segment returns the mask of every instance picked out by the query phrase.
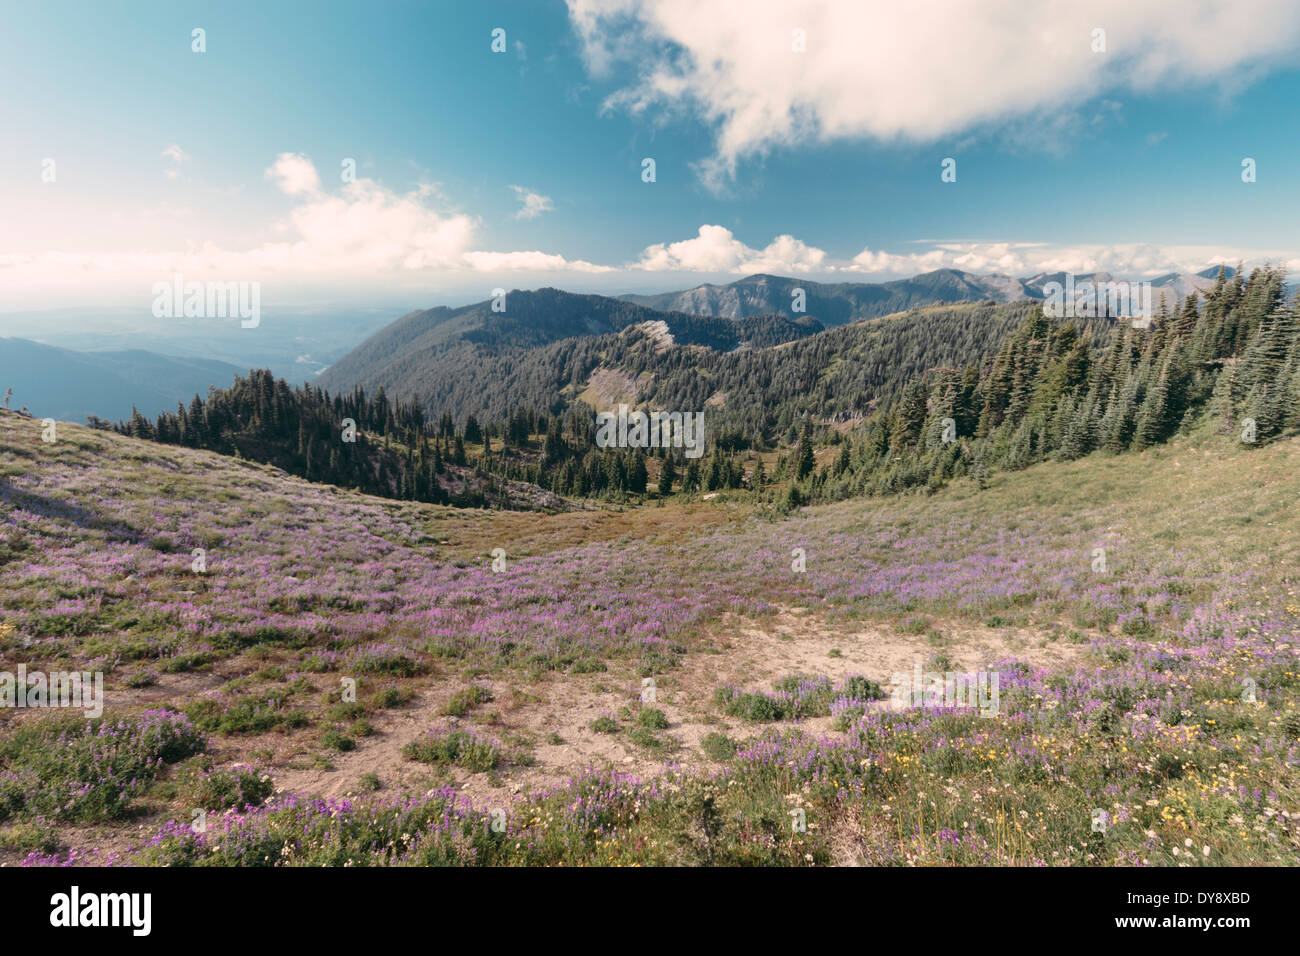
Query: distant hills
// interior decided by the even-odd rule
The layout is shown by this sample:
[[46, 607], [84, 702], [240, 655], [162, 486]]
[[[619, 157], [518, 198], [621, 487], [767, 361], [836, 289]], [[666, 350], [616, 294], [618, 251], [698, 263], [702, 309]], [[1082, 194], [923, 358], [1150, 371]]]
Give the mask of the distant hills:
[[[941, 269], [904, 279], [881, 283], [820, 283], [803, 279], [757, 274], [723, 285], [704, 284], [687, 290], [649, 295], [624, 295], [621, 299], [654, 309], [732, 318], [771, 313], [790, 313], [794, 289], [801, 288], [805, 291], [806, 311], [827, 327], [904, 311], [918, 306], [973, 301], [1013, 302], [1023, 299], [1043, 299], [1043, 287], [1052, 281], [1065, 282], [1065, 273], [1041, 274], [1023, 279], [1002, 275], [981, 275], [953, 269]], [[1215, 267], [1199, 273], [1171, 273], [1150, 280], [1157, 304], [1162, 291], [1167, 293], [1171, 310], [1191, 291], [1210, 287], [1219, 270]], [[1120, 277], [1102, 272], [1074, 275], [1075, 283], [1115, 281]]]
[[[657, 349], [696, 345], [719, 353], [771, 348], [847, 324], [931, 306], [971, 302], [1006, 304], [1042, 299], [1048, 282], [1065, 282], [1064, 272], [1019, 278], [942, 269], [909, 278], [881, 283], [826, 283], [759, 273], [730, 283], [648, 295], [610, 296], [572, 293], [552, 288], [510, 291], [503, 303], [487, 300], [455, 308], [444, 306], [412, 312], [384, 325], [375, 309], [302, 310], [266, 316], [257, 330], [245, 330], [230, 322], [156, 319], [138, 312], [7, 315], [4, 328], [24, 338], [0, 339], [0, 390], [14, 388], [14, 407], [28, 406], [34, 414], [79, 421], [91, 414], [110, 419], [129, 417], [133, 404], [150, 417], [254, 367], [267, 367], [290, 381], [308, 381], [337, 393], [361, 385], [371, 392], [382, 387], [395, 397], [418, 397], [427, 407], [456, 414], [505, 414], [513, 401], [534, 401], [565, 389], [584, 391], [583, 378], [601, 363], [598, 355], [558, 343], [605, 338], [635, 327], [655, 340]], [[1157, 302], [1164, 291], [1172, 309], [1192, 290], [1209, 287], [1218, 269], [1192, 274], [1170, 274], [1151, 280]], [[696, 364], [689, 350], [675, 349], [673, 363]], [[1108, 273], [1074, 276], [1077, 282], [1112, 280]], [[795, 289], [803, 289], [803, 313], [792, 313]], [[522, 391], [512, 396], [501, 392], [507, 384]], [[147, 341], [148, 350], [122, 346]]]
[[550, 288], [533, 291], [513, 291], [504, 296], [504, 311], [493, 311], [493, 299], [457, 308], [440, 307], [408, 313], [372, 335], [324, 372], [318, 383], [326, 387], [359, 384], [379, 384], [378, 370], [407, 356], [459, 343], [466, 343], [497, 347], [534, 347], [567, 338], [616, 332], [631, 325], [664, 319], [659, 311], [605, 296], [576, 294]]
[[[418, 398], [427, 408], [457, 416], [504, 417], [516, 403], [557, 412], [576, 396], [595, 397], [609, 392], [607, 375], [599, 388], [589, 391], [589, 376], [617, 369], [617, 377], [650, 375], [662, 383], [666, 376], [718, 373], [703, 357], [677, 347], [665, 356], [628, 356], [636, 348], [617, 334], [633, 329], [653, 330], [659, 352], [671, 347], [701, 346], [718, 353], [782, 345], [857, 322], [905, 313], [919, 308], [981, 302], [1002, 305], [1040, 301], [1049, 282], [1065, 282], [1065, 273], [1016, 278], [943, 269], [906, 279], [882, 283], [826, 283], [769, 275], [752, 275], [725, 285], [706, 284], [684, 291], [614, 297], [572, 293], [553, 288], [509, 291], [502, 304], [487, 300], [457, 308], [439, 307], [410, 313], [378, 331], [318, 376], [314, 383], [337, 394], [361, 386], [371, 393], [382, 387], [394, 398]], [[1164, 292], [1173, 310], [1190, 291], [1211, 286], [1218, 268], [1198, 274], [1170, 274], [1151, 281], [1156, 303]], [[1000, 326], [985, 337], [967, 329], [968, 342], [980, 342], [974, 355], [995, 347], [1007, 328]], [[854, 393], [851, 404], [858, 407], [889, 392], [870, 388]], [[1075, 276], [1075, 283], [1113, 281], [1107, 272]], [[791, 314], [796, 289], [803, 289], [803, 313]], [[890, 374], [876, 375], [877, 387], [895, 381]], [[835, 354], [843, 343], [826, 345]], [[874, 363], [872, 356], [861, 352], [860, 359]], [[645, 385], [633, 391], [648, 395]]]
[[188, 403], [195, 394], [206, 394], [209, 385], [228, 386], [240, 370], [234, 365], [216, 360], [168, 356], [137, 349], [88, 352], [59, 348], [19, 338], [0, 338], [0, 394], [12, 387], [11, 408], [18, 409], [25, 406], [32, 415], [82, 423], [90, 414], [111, 420], [130, 417], [133, 403], [144, 415], [154, 416], [163, 411], [175, 411], [178, 400]]
[[0, 336], [11, 336], [79, 352], [97, 352], [141, 349], [161, 355], [226, 362], [245, 373], [251, 368], [269, 368], [289, 381], [306, 382], [326, 366], [346, 354], [371, 333], [392, 324], [395, 309], [376, 307], [263, 308], [259, 326], [245, 330], [238, 319], [153, 317], [147, 305], [142, 308], [81, 308], [0, 314]]
[[324, 372], [313, 383], [337, 393], [359, 385], [371, 392], [382, 386], [396, 397], [418, 396], [428, 407], [445, 407], [450, 380], [468, 375], [480, 376], [478, 390], [500, 387], [500, 379], [493, 377], [488, 357], [514, 356], [505, 360], [508, 366], [527, 350], [538, 349], [568, 340], [598, 338], [640, 326], [664, 345], [701, 346], [724, 352], [747, 347], [769, 347], [820, 332], [825, 327], [811, 316], [748, 316], [738, 319], [665, 312], [607, 296], [578, 294], [547, 288], [533, 291], [514, 290], [505, 296], [505, 311], [493, 312], [491, 300], [453, 309], [442, 307], [408, 314], [372, 336]]
[[[362, 367], [347, 359], [325, 372], [315, 383], [337, 394], [359, 385], [372, 395], [382, 387], [391, 399], [418, 399], [432, 415], [449, 414], [459, 424], [472, 414], [480, 420], [502, 420], [518, 407], [562, 415], [579, 401], [606, 409], [622, 401], [675, 409], [710, 409], [716, 427], [773, 437], [785, 432], [804, 414], [840, 419], [863, 415], [878, 402], [890, 399], [907, 380], [930, 368], [986, 359], [1035, 306], [1025, 299], [1017, 303], [940, 305], [823, 330], [811, 322], [801, 325], [783, 316], [753, 316], [738, 320], [696, 317], [678, 313], [659, 313], [661, 320], [636, 322], [617, 332], [570, 337], [527, 349], [459, 340], [389, 352], [380, 332], [368, 345], [376, 363]], [[1090, 335], [1110, 322], [1084, 319]], [[700, 334], [733, 329], [731, 336]], [[737, 341], [744, 333], [754, 337], [748, 344]]]

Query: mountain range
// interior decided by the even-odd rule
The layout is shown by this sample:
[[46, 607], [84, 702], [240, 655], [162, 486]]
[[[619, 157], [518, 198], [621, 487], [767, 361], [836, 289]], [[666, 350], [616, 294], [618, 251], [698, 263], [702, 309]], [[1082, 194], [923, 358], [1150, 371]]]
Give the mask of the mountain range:
[[168, 356], [138, 349], [98, 351], [74, 351], [16, 338], [0, 338], [0, 393], [12, 387], [11, 408], [26, 407], [33, 416], [80, 422], [93, 415], [109, 420], [130, 417], [133, 405], [148, 417], [176, 409], [177, 402], [207, 392], [208, 386], [228, 386], [240, 369], [228, 363], [209, 359]]
[[[514, 290], [501, 297], [456, 308], [440, 307], [409, 313], [371, 336], [316, 378], [314, 383], [337, 394], [361, 386], [371, 393], [382, 387], [393, 398], [418, 398], [427, 408], [462, 419], [469, 414], [502, 417], [517, 403], [558, 411], [578, 396], [603, 400], [612, 394], [649, 396], [650, 388], [621, 385], [611, 391], [608, 374], [593, 391], [593, 375], [613, 372], [618, 379], [644, 375], [661, 382], [685, 373], [715, 374], [708, 356], [677, 348], [669, 356], [644, 356], [620, 334], [630, 329], [651, 330], [659, 353], [672, 346], [702, 346], [717, 352], [774, 347], [826, 331], [834, 340], [818, 350], [822, 357], [852, 354], [872, 365], [877, 359], [862, 351], [866, 338], [840, 339], [839, 329], [854, 323], [906, 314], [919, 308], [977, 302], [1002, 305], [1040, 301], [1049, 282], [1065, 282], [1065, 274], [1041, 274], [1023, 279], [942, 269], [907, 279], [883, 283], [820, 283], [788, 277], [755, 274], [725, 285], [702, 285], [685, 291], [615, 297], [575, 294], [556, 289]], [[1218, 269], [1196, 274], [1170, 274], [1151, 281], [1156, 302], [1164, 292], [1172, 310], [1189, 291], [1210, 287]], [[970, 318], [963, 314], [961, 334], [976, 356], [986, 354], [1011, 327], [1000, 320], [985, 336], [966, 328]], [[1074, 277], [1076, 283], [1113, 281], [1107, 272]], [[797, 290], [802, 290], [805, 313], [791, 313]], [[855, 395], [854, 404], [880, 397], [871, 389]], [[927, 329], [920, 338], [940, 338], [953, 333]], [[892, 325], [884, 334], [893, 345], [901, 333]], [[877, 387], [893, 381], [892, 377], [876, 375]], [[920, 354], [901, 347], [897, 354]], [[945, 361], [957, 353], [943, 352]]]
[[10, 336], [74, 351], [96, 352], [144, 349], [154, 354], [226, 362], [245, 372], [252, 368], [269, 368], [289, 381], [304, 381], [349, 352], [368, 335], [391, 324], [398, 308], [378, 306], [336, 306], [301, 308], [264, 307], [257, 328], [242, 328], [239, 319], [155, 317], [147, 303], [135, 308], [75, 308], [0, 314], [0, 336]]
[[[804, 289], [807, 314], [816, 316], [823, 325], [831, 327], [853, 321], [899, 312], [921, 305], [989, 300], [1001, 303], [1044, 298], [1044, 286], [1054, 281], [1064, 284], [1066, 273], [1042, 273], [1025, 279], [995, 274], [983, 275], [952, 269], [941, 269], [908, 278], [881, 283], [822, 283], [758, 273], [724, 285], [705, 284], [686, 290], [649, 295], [624, 295], [622, 299], [654, 309], [724, 317], [735, 319], [751, 315], [789, 312], [796, 289]], [[1155, 303], [1165, 292], [1170, 309], [1194, 290], [1209, 288], [1219, 271], [1216, 266], [1197, 273], [1169, 273], [1150, 280]], [[1105, 272], [1074, 275], [1074, 283], [1117, 281], [1117, 277]]]
[[[507, 398], [483, 394], [507, 381], [518, 383], [526, 352], [569, 340], [600, 338], [638, 326], [656, 338], [660, 346], [702, 346], [720, 352], [776, 346], [844, 325], [927, 306], [968, 302], [1010, 303], [1043, 299], [1046, 284], [1066, 281], [1064, 272], [1020, 278], [943, 269], [883, 283], [826, 283], [757, 273], [730, 283], [648, 295], [603, 296], [550, 289], [512, 291], [500, 299], [414, 311], [384, 325], [375, 310], [339, 309], [268, 317], [256, 332], [238, 329], [237, 324], [153, 319], [134, 312], [100, 316], [89, 333], [89, 314], [5, 316], [5, 328], [41, 341], [0, 339], [0, 388], [14, 387], [15, 407], [26, 405], [36, 414], [79, 421], [91, 414], [110, 419], [129, 416], [132, 404], [149, 417], [253, 367], [267, 367], [291, 381], [309, 380], [334, 392], [383, 387], [395, 396], [420, 398], [428, 407], [466, 414], [470, 408], [499, 413]], [[1172, 308], [1191, 291], [1211, 286], [1218, 269], [1191, 274], [1173, 273], [1150, 280], [1157, 300], [1165, 292]], [[585, 384], [566, 374], [550, 386], [533, 381], [529, 396]], [[1107, 272], [1075, 276], [1075, 282], [1113, 280]], [[557, 355], [548, 355], [534, 372], [556, 367]], [[793, 312], [795, 291], [803, 290], [803, 313]], [[152, 344], [149, 350], [125, 347], [143, 340]]]

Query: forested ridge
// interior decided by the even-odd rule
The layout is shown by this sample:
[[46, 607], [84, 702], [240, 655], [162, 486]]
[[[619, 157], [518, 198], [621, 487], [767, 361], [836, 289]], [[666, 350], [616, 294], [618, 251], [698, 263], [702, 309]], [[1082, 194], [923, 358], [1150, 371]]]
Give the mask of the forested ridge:
[[[668, 410], [704, 410], [709, 399], [710, 428], [725, 432], [742, 431], [753, 445], [792, 439], [803, 416], [846, 418], [866, 414], [876, 403], [890, 401], [907, 380], [933, 366], [985, 359], [1036, 305], [1027, 301], [1009, 305], [984, 304], [931, 307], [823, 331], [813, 317], [761, 316], [735, 320], [679, 315], [669, 325], [673, 348], [645, 333], [643, 324], [607, 335], [573, 337], [532, 349], [477, 345], [462, 341], [432, 349], [412, 349], [389, 363], [378, 380], [360, 382], [368, 390], [382, 386], [387, 392], [451, 414], [459, 422], [472, 414], [482, 420], [503, 419], [518, 405], [556, 415], [569, 407], [597, 369], [612, 369], [647, 381], [635, 399]], [[1101, 335], [1110, 323], [1104, 320], [1089, 321], [1090, 335]]]
[[[360, 387], [335, 395], [313, 385], [292, 388], [263, 369], [151, 421], [137, 413], [116, 428], [134, 436], [217, 451], [275, 465], [300, 476], [388, 496], [465, 505], [506, 503], [491, 490], [491, 476], [531, 483], [564, 496], [642, 495], [653, 467], [653, 489], [661, 493], [741, 487], [743, 472], [736, 451], [774, 448], [796, 440], [799, 423], [809, 417], [847, 417], [893, 395], [909, 376], [945, 359], [989, 352], [1033, 306], [1024, 302], [1016, 306], [949, 307], [824, 331], [811, 317], [756, 316], [738, 320], [678, 315], [666, 337], [659, 323], [641, 323], [612, 335], [574, 337], [534, 349], [498, 349], [462, 342], [440, 348], [436, 364], [416, 349], [404, 359], [441, 378], [439, 386], [425, 398], [392, 398], [383, 386], [372, 392]], [[701, 462], [653, 450], [597, 448], [593, 409], [576, 398], [596, 369], [612, 369], [649, 383], [637, 402], [670, 411], [705, 411], [711, 455]], [[348, 420], [356, 425], [356, 441], [341, 440]], [[647, 454], [673, 463], [647, 467]]]
[[[1264, 266], [1247, 277], [1222, 273], [1209, 291], [1160, 308], [1146, 328], [1107, 318], [1049, 320], [1037, 302], [943, 306], [818, 332], [815, 322], [772, 315], [737, 321], [699, 318], [688, 327], [697, 344], [683, 344], [644, 324], [611, 335], [578, 337], [508, 354], [479, 355], [476, 368], [452, 345], [465, 377], [450, 376], [431, 401], [392, 398], [384, 388], [334, 395], [313, 385], [292, 388], [263, 369], [151, 421], [138, 414], [115, 427], [129, 435], [243, 456], [306, 477], [392, 497], [464, 505], [514, 506], [497, 480], [525, 482], [564, 496], [618, 498], [743, 488], [790, 508], [801, 503], [940, 486], [957, 477], [982, 482], [997, 469], [1017, 469], [1042, 460], [1146, 448], [1206, 420], [1221, 431], [1248, 429], [1250, 442], [1263, 443], [1300, 426], [1300, 318], [1285, 298], [1283, 270]], [[680, 449], [598, 448], [593, 408], [577, 398], [596, 370], [615, 370], [638, 391], [629, 404], [647, 409], [705, 413], [707, 454], [687, 460]], [[458, 413], [442, 393], [462, 396], [473, 382], [490, 413]], [[739, 333], [772, 345], [733, 345]], [[837, 449], [819, 468], [816, 449]]]
[[1100, 342], [1089, 342], [1074, 320], [1050, 320], [1034, 310], [986, 366], [936, 367], [909, 382], [890, 406], [876, 412], [844, 441], [834, 463], [818, 471], [791, 466], [796, 483], [788, 493], [791, 502], [900, 491], [915, 486], [938, 487], [950, 479], [969, 475], [981, 483], [995, 469], [1018, 469], [1046, 459], [1075, 459], [1098, 450], [1114, 454], [1150, 447], [1198, 424], [1256, 446], [1300, 427], [1300, 299], [1286, 303], [1284, 270], [1265, 266], [1244, 277], [1239, 269], [1230, 279], [1224, 270], [1205, 295], [1193, 294], [1172, 308], [1164, 302], [1146, 329], [1118, 323]]

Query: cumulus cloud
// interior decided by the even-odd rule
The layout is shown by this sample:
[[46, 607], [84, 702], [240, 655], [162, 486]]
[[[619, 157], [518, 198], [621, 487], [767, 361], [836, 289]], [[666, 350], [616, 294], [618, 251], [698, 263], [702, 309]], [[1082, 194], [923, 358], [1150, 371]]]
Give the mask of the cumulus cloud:
[[279, 189], [290, 196], [319, 194], [321, 187], [321, 182], [315, 166], [309, 158], [302, 154], [280, 153], [273, 165], [266, 172], [266, 176], [274, 181]]
[[758, 272], [805, 273], [818, 271], [826, 267], [826, 253], [789, 235], [778, 236], [762, 250], [753, 249], [735, 237], [731, 230], [718, 225], [702, 225], [695, 237], [675, 242], [651, 245], [644, 250], [637, 266], [647, 271], [674, 271], [723, 272], [748, 274]]
[[907, 277], [944, 268], [979, 274], [998, 274], [1020, 277], [1063, 271], [1079, 273], [1102, 272], [1138, 278], [1173, 272], [1195, 272], [1220, 263], [1273, 261], [1293, 270], [1300, 263], [1293, 252], [1204, 246], [1162, 246], [1150, 244], [1063, 245], [1026, 241], [923, 240], [908, 244], [914, 248], [895, 251], [864, 249], [850, 258], [834, 258], [822, 250], [790, 235], [780, 235], [762, 249], [751, 248], [722, 225], [703, 225], [693, 238], [647, 246], [628, 270], [741, 276], [755, 273], [808, 274], [834, 280], [873, 281]]
[[[308, 201], [292, 209], [287, 220], [277, 228], [297, 237], [290, 242], [266, 244], [249, 254], [267, 263], [289, 266], [299, 263], [308, 268], [328, 267], [361, 272], [389, 269], [447, 268], [457, 264], [473, 237], [474, 221], [465, 214], [444, 214], [427, 206], [418, 193], [396, 194], [368, 179], [359, 179], [344, 186], [338, 195], [314, 193]], [[292, 194], [304, 190], [312, 179], [319, 182], [312, 167], [312, 176], [296, 178]]]
[[583, 273], [601, 273], [618, 271], [616, 267], [598, 265], [582, 260], [570, 260], [561, 255], [534, 251], [496, 252], [472, 251], [464, 255], [464, 260], [471, 268], [484, 272], [514, 271], [531, 272], [546, 272], [567, 271]]
[[1120, 244], [1060, 245], [1032, 242], [933, 241], [919, 244], [927, 248], [904, 252], [863, 250], [846, 263], [833, 263], [837, 272], [876, 277], [904, 277], [945, 267], [978, 274], [1001, 274], [1024, 278], [1041, 273], [1068, 272], [1080, 273], [1105, 272], [1125, 277], [1146, 278], [1172, 272], [1193, 273], [1221, 263], [1235, 265], [1238, 260], [1256, 264], [1268, 261], [1278, 264], [1300, 263], [1293, 254], [1282, 250], [1244, 249], [1210, 246], [1165, 246], [1141, 243]]
[[[448, 282], [471, 288], [485, 282], [546, 280], [544, 276], [570, 275], [569, 288], [597, 283], [608, 292], [622, 284], [654, 282], [662, 287], [761, 272], [833, 280], [876, 281], [949, 267], [971, 272], [1025, 276], [1044, 271], [1104, 272], [1137, 278], [1167, 272], [1198, 271], [1219, 262], [1256, 264], [1267, 259], [1300, 271], [1294, 251], [1138, 244], [1065, 246], [1038, 242], [926, 239], [888, 250], [867, 248], [836, 256], [800, 237], [781, 233], [760, 246], [750, 244], [723, 225], [703, 224], [691, 236], [649, 245], [630, 261], [592, 262], [545, 250], [489, 250], [478, 244], [479, 218], [452, 207], [440, 190], [425, 182], [401, 193], [365, 177], [326, 191], [311, 159], [299, 154], [281, 154], [265, 172], [292, 201], [286, 213], [258, 230], [262, 239], [241, 247], [209, 241], [169, 247], [153, 245], [97, 250], [60, 249], [0, 253], [0, 291], [12, 302], [19, 293], [34, 301], [53, 301], [75, 287], [101, 292], [110, 285], [139, 290], [179, 272], [190, 280], [261, 281], [312, 289], [338, 282], [357, 288], [404, 286], [444, 287]], [[157, 235], [174, 234], [174, 224], [158, 220]], [[520, 196], [538, 195], [516, 186]]]
[[[606, 101], [606, 107], [634, 112], [693, 110], [715, 129], [717, 151], [699, 164], [702, 177], [715, 187], [734, 175], [737, 161], [772, 148], [856, 137], [926, 141], [1052, 110], [1072, 109], [1108, 91], [1148, 91], [1162, 86], [1220, 84], [1229, 89], [1294, 56], [1300, 37], [1300, 5], [1291, 0], [1142, 0], [1042, 0], [982, 0], [978, 4], [930, 0], [895, 3], [800, 0], [769, 4], [740, 0], [567, 0], [571, 20], [593, 75], [613, 75], [620, 66], [636, 74]], [[1104, 52], [1094, 52], [1096, 29], [1104, 30]], [[796, 31], [801, 31], [806, 52], [796, 52]]]
[[[272, 238], [246, 248], [232, 248], [207, 242], [173, 250], [148, 249], [87, 251], [53, 250], [30, 254], [0, 254], [0, 284], [58, 286], [72, 277], [90, 282], [104, 279], [151, 282], [178, 272], [192, 279], [218, 278], [256, 281], [284, 278], [306, 281], [506, 272], [614, 272], [614, 268], [540, 251], [489, 251], [476, 248], [477, 217], [445, 208], [444, 197], [435, 185], [422, 182], [406, 193], [394, 191], [373, 180], [363, 177], [327, 193], [312, 159], [302, 154], [282, 153], [264, 174], [295, 203], [281, 219], [268, 224], [264, 231]], [[548, 198], [525, 191], [524, 209], [550, 209]]]
[[521, 208], [515, 213], [515, 218], [519, 220], [530, 220], [538, 217], [544, 212], [552, 211], [554, 207], [551, 198], [517, 185], [508, 186], [516, 195], [521, 204]]

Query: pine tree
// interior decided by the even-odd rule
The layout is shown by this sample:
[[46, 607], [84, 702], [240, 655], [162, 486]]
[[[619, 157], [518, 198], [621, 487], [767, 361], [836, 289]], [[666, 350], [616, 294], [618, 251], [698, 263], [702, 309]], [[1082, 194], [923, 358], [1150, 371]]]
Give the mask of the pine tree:
[[1199, 321], [1198, 294], [1194, 291], [1186, 297], [1180, 315], [1173, 323], [1170, 330], [1172, 335], [1185, 341], [1190, 341]]
[[467, 417], [464, 433], [464, 441], [470, 444], [480, 444], [483, 440], [483, 436], [480, 424], [475, 416], [471, 415]]
[[1114, 454], [1121, 453], [1128, 447], [1136, 398], [1136, 382], [1131, 375], [1123, 384], [1117, 383], [1112, 387], [1100, 425], [1100, 443], [1104, 449]]
[[633, 456], [632, 462], [628, 476], [628, 489], [635, 494], [644, 494], [647, 488], [648, 474], [643, 454], [638, 450]]
[[1246, 392], [1264, 388], [1279, 381], [1296, 339], [1297, 319], [1294, 311], [1286, 308], [1280, 308], [1264, 318], [1242, 357], [1239, 384]]
[[546, 434], [543, 449], [544, 460], [546, 464], [553, 464], [560, 461], [567, 451], [561, 432], [559, 419], [552, 419]]
[[812, 444], [810, 427], [806, 422], [799, 440], [799, 446], [796, 456], [796, 463], [794, 476], [796, 481], [801, 481], [813, 472], [815, 465], [815, 459]]
[[693, 493], [699, 490], [701, 481], [701, 470], [698, 459], [690, 459], [687, 464], [682, 481], [682, 490], [687, 493]]
[[664, 457], [658, 480], [658, 491], [660, 495], [666, 496], [672, 493], [673, 484], [677, 477], [673, 456], [669, 454]]
[[1138, 416], [1132, 440], [1133, 446], [1138, 449], [1146, 448], [1163, 440], [1165, 436], [1168, 407], [1170, 369], [1173, 352], [1166, 352], [1157, 380], [1147, 392]]

